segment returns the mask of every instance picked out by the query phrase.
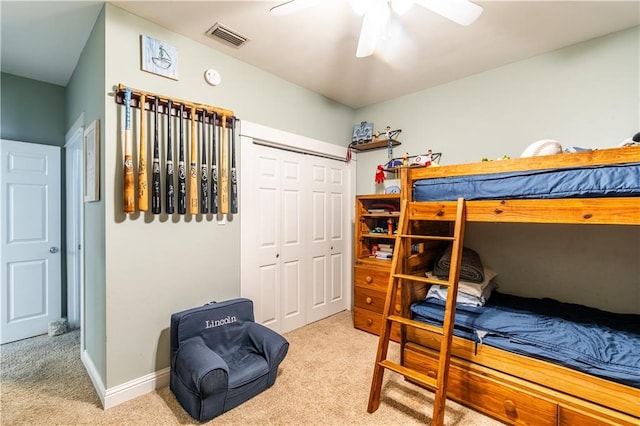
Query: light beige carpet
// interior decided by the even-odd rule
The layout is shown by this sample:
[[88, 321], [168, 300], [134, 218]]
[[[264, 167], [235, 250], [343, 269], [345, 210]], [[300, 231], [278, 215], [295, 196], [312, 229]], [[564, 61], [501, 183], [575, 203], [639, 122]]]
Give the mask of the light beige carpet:
[[[373, 364], [378, 338], [353, 328], [351, 312], [346, 311], [286, 334], [290, 344], [289, 352], [282, 364], [275, 385], [255, 398], [207, 423], [226, 425], [401, 425], [430, 423], [433, 394], [407, 382], [401, 376], [386, 371], [380, 407], [373, 415], [366, 412]], [[181, 407], [167, 387], [106, 410], [101, 409], [99, 400], [79, 358], [79, 333], [75, 331], [56, 337], [41, 336], [1, 346], [0, 425], [159, 425], [198, 424]], [[446, 425], [500, 425], [501, 423], [448, 400], [445, 421]], [[394, 343], [389, 351], [392, 356], [397, 356], [398, 346]]]

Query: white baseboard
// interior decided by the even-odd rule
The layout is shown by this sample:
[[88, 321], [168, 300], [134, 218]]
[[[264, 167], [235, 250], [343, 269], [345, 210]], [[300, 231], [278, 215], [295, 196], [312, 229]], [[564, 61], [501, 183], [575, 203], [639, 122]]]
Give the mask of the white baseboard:
[[105, 406], [105, 402], [104, 398], [105, 392], [105, 388], [101, 378], [93, 362], [85, 349], [81, 353], [81, 359], [97, 393], [103, 407]]
[[105, 410], [113, 407], [127, 401], [138, 397], [169, 385], [170, 368], [167, 368], [154, 372], [106, 390], [104, 397], [104, 401], [103, 406]]
[[127, 401], [164, 387], [169, 386], [170, 368], [166, 368], [146, 375], [114, 387], [106, 389], [93, 363], [88, 355], [83, 351], [81, 358], [97, 392], [103, 407], [106, 410]]

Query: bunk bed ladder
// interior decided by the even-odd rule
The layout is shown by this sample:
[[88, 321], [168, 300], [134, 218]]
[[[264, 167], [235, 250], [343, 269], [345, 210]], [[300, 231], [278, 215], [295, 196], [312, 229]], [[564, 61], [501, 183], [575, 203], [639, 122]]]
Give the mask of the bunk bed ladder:
[[[388, 369], [404, 376], [409, 380], [416, 382], [435, 392], [432, 420], [432, 425], [443, 425], [444, 418], [455, 311], [456, 300], [462, 255], [465, 220], [465, 201], [460, 197], [457, 202], [456, 217], [452, 236], [443, 236], [411, 234], [411, 228], [407, 201], [403, 202], [393, 258], [389, 282], [383, 314], [383, 318], [374, 368], [367, 412], [372, 413], [379, 408], [384, 371]], [[403, 331], [408, 327], [429, 330], [442, 336], [439, 353], [438, 370], [435, 378], [386, 359], [391, 335], [391, 328], [394, 323], [398, 323]], [[405, 306], [409, 292], [408, 287], [415, 283], [432, 284], [448, 287], [443, 326], [438, 327], [409, 319], [408, 308], [403, 308], [404, 316], [394, 314], [395, 301], [399, 288], [403, 293], [403, 306]], [[447, 241], [452, 243], [451, 261], [448, 280], [443, 280], [408, 274], [402, 270], [408, 267], [405, 260], [411, 253], [411, 243], [416, 240], [426, 240]]]

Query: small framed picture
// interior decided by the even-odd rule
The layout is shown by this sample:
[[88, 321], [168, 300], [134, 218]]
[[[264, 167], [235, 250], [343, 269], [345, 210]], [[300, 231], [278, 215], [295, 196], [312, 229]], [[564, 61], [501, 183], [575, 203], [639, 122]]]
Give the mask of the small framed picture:
[[145, 71], [175, 80], [178, 80], [178, 53], [177, 48], [166, 43], [146, 35], [141, 35], [141, 68]]
[[100, 139], [99, 120], [95, 120], [84, 130], [83, 145], [83, 165], [84, 201], [89, 202], [98, 201], [100, 198], [99, 187], [100, 189]]
[[373, 136], [373, 123], [368, 123], [364, 121], [357, 125], [354, 125], [352, 139], [352, 143], [357, 143], [368, 142], [372, 140]]

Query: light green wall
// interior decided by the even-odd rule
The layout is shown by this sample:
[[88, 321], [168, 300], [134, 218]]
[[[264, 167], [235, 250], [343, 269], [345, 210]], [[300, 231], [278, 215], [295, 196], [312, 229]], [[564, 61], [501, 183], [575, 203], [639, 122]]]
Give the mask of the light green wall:
[[[65, 145], [65, 114], [66, 96], [65, 87], [4, 73], [0, 73], [0, 138], [61, 147]], [[67, 297], [66, 250], [61, 250], [61, 314], [65, 318], [67, 314]], [[66, 247], [66, 237], [65, 204], [61, 202], [61, 221], [60, 226], [62, 247]], [[61, 201], [66, 197], [65, 178], [64, 174], [65, 160], [64, 151], [60, 156], [62, 172], [60, 177], [61, 191]]]
[[65, 125], [65, 114], [66, 96], [64, 87], [9, 74], [4, 73], [0, 74], [0, 138], [49, 145], [64, 146], [66, 130]]
[[[232, 110], [240, 119], [346, 146], [351, 132], [354, 112], [350, 109], [281, 79], [107, 4], [106, 9], [106, 43], [104, 92], [107, 96], [104, 126], [104, 173], [106, 308], [106, 387], [110, 388], [169, 366], [169, 322], [171, 313], [217, 300], [240, 296], [240, 232], [238, 216], [221, 225], [213, 216], [156, 216], [138, 213], [126, 216], [122, 212], [122, 187], [123, 107], [115, 103], [111, 91], [119, 83], [150, 92]], [[178, 51], [179, 80], [175, 81], [140, 70], [140, 34], [145, 34], [175, 46]], [[207, 85], [203, 77], [204, 71], [212, 66], [222, 74], [222, 84], [216, 87]], [[133, 110], [133, 135], [138, 133], [138, 110]]]
[[[101, 142], [100, 147], [101, 166], [100, 171], [100, 198], [98, 202], [84, 203], [84, 254], [85, 258], [84, 273], [84, 297], [85, 305], [84, 324], [85, 348], [104, 384], [107, 369], [106, 358], [106, 319], [105, 242], [105, 179], [109, 174], [104, 166], [105, 144]], [[85, 117], [83, 125], [87, 128], [95, 119], [100, 121], [100, 142], [105, 140], [104, 118], [105, 114], [105, 64], [105, 17], [103, 9], [96, 22], [67, 87], [67, 99], [66, 118], [67, 128], [71, 128], [81, 114]]]
[[[402, 129], [400, 146], [395, 149], [395, 156], [400, 157], [405, 151], [412, 155], [424, 153], [429, 148], [443, 153], [442, 165], [479, 161], [482, 157], [497, 158], [506, 154], [517, 158], [529, 144], [543, 138], [557, 139], [565, 146], [613, 147], [640, 130], [640, 26], [616, 33], [481, 73], [473, 76], [361, 109], [356, 112], [356, 121], [371, 121], [381, 130], [386, 124]], [[622, 312], [640, 312], [640, 267], [637, 261], [640, 257], [640, 229], [636, 227], [598, 227], [594, 226], [469, 224], [466, 241], [469, 246], [479, 251], [485, 261], [499, 273], [497, 280], [504, 292], [540, 297], [546, 296]], [[387, 162], [386, 150], [358, 154], [357, 194], [380, 192], [374, 183], [375, 165]], [[611, 281], [616, 281], [616, 292], [611, 292], [602, 286]]]

